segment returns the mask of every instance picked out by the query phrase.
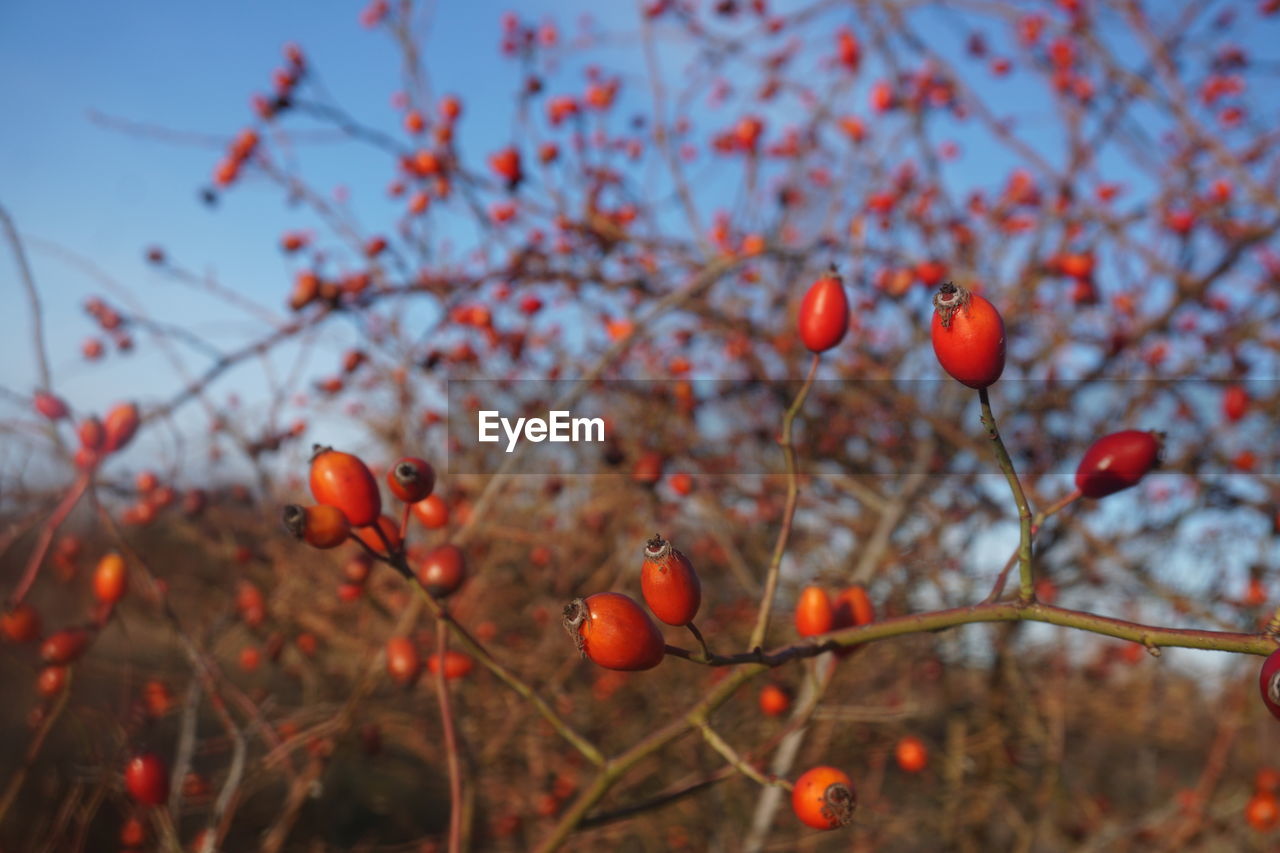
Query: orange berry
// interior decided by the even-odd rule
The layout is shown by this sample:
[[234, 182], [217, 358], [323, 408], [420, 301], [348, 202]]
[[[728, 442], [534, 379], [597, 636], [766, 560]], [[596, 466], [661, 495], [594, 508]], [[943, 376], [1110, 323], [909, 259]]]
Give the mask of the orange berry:
[[844, 772], [829, 766], [818, 766], [807, 771], [798, 778], [792, 790], [792, 805], [794, 813], [805, 824], [816, 829], [829, 830], [844, 826], [852, 820], [856, 803], [856, 796], [851, 780]]

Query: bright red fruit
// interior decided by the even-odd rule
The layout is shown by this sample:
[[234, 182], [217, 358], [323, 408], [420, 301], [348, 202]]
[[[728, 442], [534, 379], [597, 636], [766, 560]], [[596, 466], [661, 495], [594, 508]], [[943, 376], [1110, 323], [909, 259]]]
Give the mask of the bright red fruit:
[[941, 365], [952, 377], [971, 388], [980, 389], [988, 387], [1000, 378], [1005, 364], [1006, 340], [1004, 324], [1000, 314], [990, 302], [983, 297], [951, 283], [945, 283], [933, 299], [935, 310], [932, 321], [931, 334], [934, 351]]
[[490, 155], [489, 164], [493, 172], [505, 180], [509, 188], [514, 188], [521, 182], [523, 175], [519, 151], [510, 147]]
[[13, 609], [0, 614], [0, 631], [11, 641], [20, 643], [33, 641], [39, 637], [41, 629], [40, 616], [32, 605], [24, 602], [16, 605]]
[[1260, 691], [1264, 703], [1273, 716], [1280, 720], [1280, 649], [1276, 649], [1267, 657], [1260, 671], [1259, 682]]
[[1223, 414], [1229, 422], [1236, 422], [1242, 419], [1247, 411], [1249, 400], [1246, 390], [1242, 386], [1234, 385], [1227, 388], [1223, 394], [1222, 403]]
[[90, 638], [89, 632], [80, 628], [72, 628], [59, 631], [46, 638], [40, 648], [40, 657], [48, 665], [63, 665], [71, 663], [78, 659], [87, 648]]
[[830, 597], [821, 586], [811, 585], [803, 589], [797, 601], [794, 618], [798, 634], [803, 637], [825, 634], [835, 628], [835, 613]]
[[153, 753], [142, 753], [132, 758], [126, 766], [124, 777], [126, 789], [131, 797], [140, 804], [151, 806], [161, 805], [167, 799], [169, 790], [169, 769], [161, 758]]
[[89, 416], [80, 422], [76, 429], [82, 448], [89, 451], [97, 451], [102, 449], [105, 439], [105, 430], [100, 420], [94, 416]]
[[643, 670], [658, 666], [665, 654], [665, 642], [655, 623], [633, 599], [621, 593], [604, 592], [570, 602], [564, 609], [563, 624], [574, 638], [580, 652], [598, 665], [609, 669], [627, 671]]
[[103, 424], [105, 434], [103, 448], [106, 453], [116, 452], [122, 449], [131, 441], [137, 430], [140, 423], [139, 413], [136, 405], [132, 403], [123, 403], [115, 406], [108, 411], [104, 419]]
[[63, 690], [66, 684], [68, 672], [66, 666], [54, 666], [43, 667], [38, 674], [36, 682], [37, 692], [46, 697], [55, 696]]
[[784, 688], [775, 684], [767, 684], [761, 690], [759, 697], [759, 705], [761, 710], [765, 715], [773, 717], [782, 715], [790, 709], [792, 700], [789, 692]]
[[460, 548], [452, 544], [444, 544], [430, 551], [423, 559], [418, 569], [417, 576], [421, 584], [434, 596], [440, 598], [448, 596], [460, 587], [465, 577], [466, 571], [465, 555]]
[[384, 557], [389, 556], [388, 543], [392, 552], [399, 551], [402, 544], [398, 524], [390, 516], [383, 514], [377, 520], [376, 525], [369, 525], [352, 531], [352, 535], [363, 543], [375, 553]]
[[417, 649], [412, 640], [407, 637], [393, 637], [386, 643], [386, 665], [388, 673], [392, 680], [403, 686], [408, 686], [415, 681], [420, 671], [420, 659]]
[[447, 505], [441, 496], [437, 494], [433, 494], [413, 504], [412, 509], [415, 516], [422, 525], [428, 529], [438, 529], [447, 525], [449, 514]]
[[856, 797], [851, 780], [844, 772], [830, 766], [818, 766], [807, 771], [798, 778], [792, 790], [792, 804], [794, 813], [805, 824], [816, 829], [829, 830], [838, 828], [851, 822], [856, 804]]
[[127, 588], [127, 567], [124, 559], [119, 553], [111, 552], [102, 557], [96, 566], [93, 578], [93, 585], [95, 597], [104, 604], [115, 604], [122, 598]]
[[801, 303], [798, 316], [798, 328], [802, 342], [811, 352], [820, 353], [835, 347], [847, 332], [849, 324], [849, 304], [840, 278], [833, 273], [820, 278], [812, 284]]
[[841, 628], [866, 625], [874, 621], [875, 617], [874, 607], [864, 587], [856, 584], [848, 587], [837, 595], [833, 603], [834, 615], [834, 628]]
[[1256, 831], [1262, 833], [1269, 832], [1280, 823], [1280, 803], [1275, 795], [1269, 792], [1257, 791], [1246, 804], [1245, 817], [1247, 823]]
[[68, 417], [69, 410], [65, 402], [54, 394], [44, 391], [39, 391], [34, 396], [34, 407], [39, 414], [50, 421], [56, 421]]
[[307, 507], [292, 504], [285, 507], [282, 517], [285, 526], [297, 539], [304, 540], [314, 547], [321, 549], [335, 548], [347, 541], [351, 532], [349, 522], [342, 510], [336, 507], [323, 504]]
[[381, 498], [377, 483], [365, 463], [354, 455], [318, 446], [312, 457], [310, 473], [310, 489], [317, 502], [336, 507], [341, 510], [353, 527], [362, 527], [373, 524], [381, 513]]
[[1158, 464], [1161, 448], [1161, 436], [1155, 432], [1132, 430], [1124, 430], [1099, 438], [1085, 453], [1078, 467], [1075, 478], [1076, 486], [1085, 497], [1100, 498], [1134, 486]]
[[[448, 680], [453, 680], [465, 677], [472, 669], [474, 664], [471, 658], [466, 654], [451, 650], [446, 650], [443, 659], [444, 676]], [[431, 656], [427, 662], [429, 671], [433, 674], [437, 674], [441, 668], [441, 656], [437, 654]]]
[[897, 744], [895, 750], [895, 758], [900, 768], [909, 773], [918, 773], [925, 769], [928, 763], [928, 749], [920, 738], [913, 736], [904, 736]]
[[700, 607], [701, 597], [700, 579], [687, 558], [660, 535], [656, 535], [646, 544], [641, 575], [641, 586], [644, 599], [657, 618], [668, 624], [677, 626], [686, 625], [693, 621]]
[[407, 503], [417, 503], [430, 495], [435, 483], [435, 473], [433, 467], [423, 459], [412, 457], [405, 457], [396, 462], [388, 472], [386, 477], [389, 488], [397, 499]]

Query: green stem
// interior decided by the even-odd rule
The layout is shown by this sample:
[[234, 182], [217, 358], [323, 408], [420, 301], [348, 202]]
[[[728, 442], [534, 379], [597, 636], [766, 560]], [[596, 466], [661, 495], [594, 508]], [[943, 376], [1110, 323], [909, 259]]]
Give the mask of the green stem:
[[[1038, 533], [1040, 528], [1047, 519], [1069, 506], [1082, 496], [1079, 489], [1075, 489], [1045, 509], [1037, 513], [1033, 519], [1031, 533], [1033, 537]], [[1015, 550], [1000, 573], [991, 591], [983, 601], [985, 603], [998, 600], [1002, 593], [1009, 573], [1018, 561], [1020, 550]]]
[[458, 747], [453, 714], [449, 696], [448, 680], [445, 663], [448, 637], [448, 624], [442, 619], [437, 621], [436, 640], [437, 669], [435, 683], [442, 724], [442, 735], [446, 750], [446, 759], [450, 788], [450, 804], [449, 853], [460, 853], [462, 846], [462, 781]]
[[691, 620], [686, 626], [688, 630], [692, 633], [698, 642], [704, 656], [707, 661], [711, 660], [714, 656], [701, 632]]
[[780, 573], [780, 567], [788, 542], [798, 501], [798, 480], [796, 455], [792, 439], [792, 426], [814, 382], [820, 356], [815, 352], [805, 381], [783, 419], [779, 442], [784, 454], [787, 472], [787, 494], [782, 523], [767, 572], [765, 585], [756, 622], [747, 647], [755, 650], [763, 644], [767, 630]]
[[1032, 514], [1011, 458], [1000, 436], [991, 407], [987, 388], [981, 388], [979, 392], [983, 423], [993, 444], [998, 462], [1009, 484], [1018, 510], [1020, 526], [1020, 539], [1018, 551], [1018, 558], [1020, 573], [1020, 601], [1025, 602], [1034, 602], [1034, 582], [1032, 564]]
[[705, 719], [697, 723], [698, 728], [706, 741], [737, 770], [744, 775], [763, 786], [774, 786], [789, 790], [794, 786], [788, 781], [767, 777], [743, 758], [712, 727]]

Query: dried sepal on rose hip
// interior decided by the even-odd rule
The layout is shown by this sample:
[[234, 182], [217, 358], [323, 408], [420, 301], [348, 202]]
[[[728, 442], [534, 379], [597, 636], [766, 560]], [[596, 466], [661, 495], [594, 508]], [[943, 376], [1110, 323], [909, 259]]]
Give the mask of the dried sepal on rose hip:
[[1077, 488], [1084, 497], [1098, 499], [1132, 487], [1160, 463], [1163, 437], [1160, 433], [1152, 431], [1125, 430], [1101, 437], [1087, 450], [1078, 466], [1075, 478]]
[[822, 830], [832, 830], [848, 824], [852, 821], [856, 805], [856, 794], [850, 778], [841, 770], [828, 766], [818, 766], [807, 771], [798, 778], [792, 790], [792, 804], [794, 813], [805, 825]]
[[674, 626], [682, 626], [693, 622], [700, 607], [701, 597], [701, 587], [699, 578], [689, 560], [658, 533], [646, 543], [641, 576], [642, 595], [657, 619]]
[[346, 542], [350, 534], [350, 523], [340, 508], [323, 504], [308, 507], [292, 504], [286, 506], [282, 513], [282, 519], [286, 528], [294, 537], [320, 549], [334, 548]]
[[573, 639], [580, 654], [607, 669], [633, 671], [649, 669], [658, 665], [665, 655], [665, 642], [657, 626], [639, 604], [625, 594], [614, 592], [604, 592], [573, 600], [564, 608], [562, 624]]
[[934, 312], [931, 325], [931, 338], [936, 357], [945, 371], [958, 381], [972, 388], [982, 390], [1000, 379], [1006, 360], [1006, 338], [1003, 320], [996, 308], [985, 297], [947, 281], [933, 297]]
[[406, 503], [416, 503], [425, 499], [431, 494], [435, 483], [435, 471], [429, 463], [422, 459], [414, 457], [406, 457], [397, 461], [388, 471], [386, 479], [392, 494], [399, 500]]

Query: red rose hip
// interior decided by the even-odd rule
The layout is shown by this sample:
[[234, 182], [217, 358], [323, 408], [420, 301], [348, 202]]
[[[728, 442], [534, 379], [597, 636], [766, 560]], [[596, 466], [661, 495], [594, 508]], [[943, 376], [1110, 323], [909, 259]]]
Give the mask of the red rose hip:
[[1125, 430], [1099, 438], [1084, 454], [1076, 472], [1075, 483], [1082, 495], [1091, 498], [1101, 498], [1134, 486], [1160, 462], [1161, 438], [1157, 432]]

